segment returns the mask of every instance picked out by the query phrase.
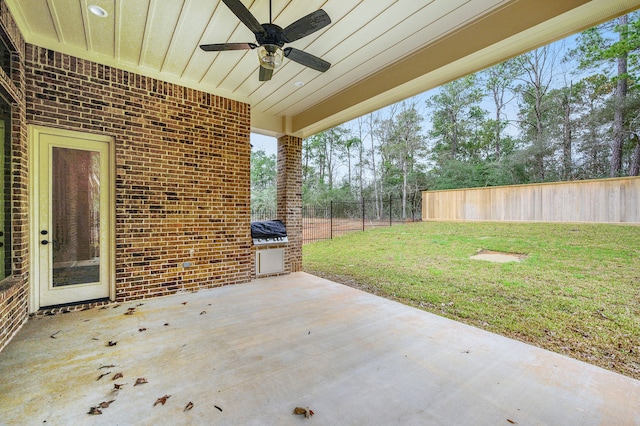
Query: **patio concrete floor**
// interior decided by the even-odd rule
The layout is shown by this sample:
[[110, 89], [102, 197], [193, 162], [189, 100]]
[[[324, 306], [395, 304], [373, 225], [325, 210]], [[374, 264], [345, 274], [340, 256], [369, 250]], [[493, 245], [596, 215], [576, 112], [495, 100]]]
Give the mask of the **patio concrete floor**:
[[[607, 425], [640, 424], [640, 381], [344, 286], [302, 272], [287, 276], [256, 280], [251, 283], [52, 316], [32, 317], [0, 355], [0, 423], [11, 425], [211, 425], [215, 424], [234, 425], [438, 425]], [[316, 413], [309, 419], [291, 414], [296, 406], [308, 407]], [[100, 415], [87, 414], [91, 406], [114, 400]], [[133, 386], [137, 378], [145, 378], [148, 383]], [[166, 404], [153, 403], [167, 394]], [[114, 392], [114, 384], [126, 384]], [[113, 381], [116, 372], [124, 376]], [[193, 409], [184, 410], [191, 401]]]

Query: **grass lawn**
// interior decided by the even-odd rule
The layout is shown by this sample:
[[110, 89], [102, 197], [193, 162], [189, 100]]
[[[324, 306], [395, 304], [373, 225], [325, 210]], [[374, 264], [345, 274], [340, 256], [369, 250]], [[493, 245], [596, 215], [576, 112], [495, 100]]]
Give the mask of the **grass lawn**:
[[[640, 226], [572, 224], [491, 223], [452, 223], [424, 222], [349, 234], [339, 238], [305, 245], [303, 249], [303, 268], [307, 272], [328, 278], [456, 320], [582, 360], [640, 380]], [[481, 249], [527, 255], [521, 262], [501, 264], [469, 259]]]

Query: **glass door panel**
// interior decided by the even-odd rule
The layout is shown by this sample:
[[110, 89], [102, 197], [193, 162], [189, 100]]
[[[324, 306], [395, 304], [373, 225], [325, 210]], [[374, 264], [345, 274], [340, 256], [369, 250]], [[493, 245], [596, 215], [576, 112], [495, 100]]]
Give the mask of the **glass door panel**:
[[53, 287], [91, 283], [100, 281], [100, 152], [57, 147], [52, 148], [52, 178], [51, 205], [52, 227], [51, 231]]

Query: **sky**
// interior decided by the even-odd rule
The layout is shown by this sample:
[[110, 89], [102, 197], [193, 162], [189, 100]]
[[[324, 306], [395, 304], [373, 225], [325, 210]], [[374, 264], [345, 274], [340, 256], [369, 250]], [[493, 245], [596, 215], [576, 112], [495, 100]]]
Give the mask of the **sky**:
[[266, 136], [254, 133], [251, 133], [250, 138], [250, 142], [252, 146], [252, 151], [262, 150], [268, 155], [277, 155], [277, 139], [273, 137]]

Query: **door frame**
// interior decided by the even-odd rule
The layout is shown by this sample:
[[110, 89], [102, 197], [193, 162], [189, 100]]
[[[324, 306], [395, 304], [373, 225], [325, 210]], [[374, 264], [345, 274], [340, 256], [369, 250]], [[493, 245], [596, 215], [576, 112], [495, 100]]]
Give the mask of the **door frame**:
[[40, 236], [38, 232], [39, 226], [39, 195], [37, 190], [40, 176], [39, 143], [40, 136], [43, 134], [108, 143], [109, 148], [108, 169], [108, 205], [109, 217], [107, 222], [108, 230], [108, 247], [103, 248], [107, 258], [109, 300], [114, 301], [116, 292], [115, 277], [115, 267], [116, 237], [115, 226], [116, 222], [115, 193], [116, 174], [115, 159], [115, 143], [114, 138], [110, 136], [53, 128], [35, 125], [28, 125], [29, 145], [28, 151], [29, 169], [29, 226], [30, 230], [29, 245], [29, 259], [30, 263], [29, 270], [29, 313], [37, 312], [40, 308], [40, 295], [39, 291], [40, 281], [40, 266], [39, 252]]

